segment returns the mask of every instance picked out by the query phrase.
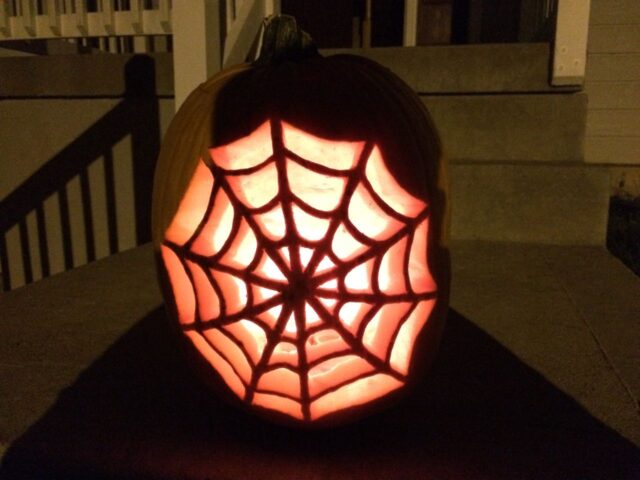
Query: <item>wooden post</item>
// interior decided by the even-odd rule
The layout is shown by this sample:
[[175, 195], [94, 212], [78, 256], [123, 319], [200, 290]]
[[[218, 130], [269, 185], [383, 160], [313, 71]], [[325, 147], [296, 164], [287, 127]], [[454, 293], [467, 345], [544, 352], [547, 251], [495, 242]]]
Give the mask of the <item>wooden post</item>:
[[418, 0], [405, 0], [404, 21], [403, 46], [417, 46], [417, 32], [418, 10]]
[[189, 93], [200, 84], [220, 70], [222, 63], [222, 58], [220, 26], [220, 0], [174, 0], [172, 11], [173, 48], [175, 97], [175, 110], [179, 108]]
[[584, 82], [589, 21], [590, 0], [558, 0], [553, 56], [553, 64], [551, 84], [555, 86], [572, 85], [580, 85]]
[[372, 17], [372, 4], [371, 0], [366, 0], [365, 7], [365, 16], [362, 23], [362, 48], [371, 48], [371, 39]]

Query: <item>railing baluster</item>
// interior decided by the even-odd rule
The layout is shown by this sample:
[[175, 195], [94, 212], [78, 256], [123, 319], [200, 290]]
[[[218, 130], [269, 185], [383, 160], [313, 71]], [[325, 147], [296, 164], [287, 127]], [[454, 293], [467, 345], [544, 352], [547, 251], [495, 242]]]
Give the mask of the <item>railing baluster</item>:
[[59, 0], [46, 0], [46, 10], [45, 15], [48, 20], [49, 28], [52, 34], [57, 36], [61, 34], [60, 25], [60, 17]]
[[93, 225], [93, 220], [91, 194], [87, 169], [83, 169], [79, 174], [80, 180], [84, 225], [87, 255], [87, 261], [90, 262], [96, 260], [96, 253], [94, 232]]
[[160, 23], [161, 27], [164, 29], [165, 33], [170, 33], [172, 25], [171, 21], [170, 4], [170, 0], [159, 0], [159, 5], [158, 7]]
[[403, 46], [417, 46], [417, 33], [418, 11], [418, 0], [404, 0], [404, 17]]
[[225, 33], [229, 31], [234, 20], [236, 16], [235, 7], [235, 0], [226, 0], [225, 5], [225, 10], [226, 24]]
[[69, 209], [72, 251], [73, 255], [74, 267], [78, 267], [87, 263], [84, 224], [80, 179], [78, 174], [67, 182], [66, 187]]
[[33, 281], [41, 280], [42, 276], [40, 253], [38, 239], [38, 233], [36, 215], [36, 211], [33, 210], [25, 216], [26, 221], [27, 233], [29, 240], [29, 248]]
[[21, 0], [21, 18], [22, 26], [27, 35], [31, 36], [35, 36], [36, 32], [35, 27], [35, 13], [33, 7], [34, 6], [31, 0]]
[[98, 159], [89, 165], [87, 169], [88, 173], [89, 185], [91, 193], [91, 202], [93, 226], [93, 231], [95, 247], [96, 259], [100, 259], [109, 255], [109, 234], [107, 230], [108, 226], [107, 201], [106, 197], [105, 180], [104, 157], [101, 155]]
[[115, 34], [114, 15], [113, 0], [101, 0], [101, 13], [104, 27], [106, 32], [110, 35]]
[[32, 283], [33, 281], [33, 275], [32, 264], [29, 241], [29, 237], [25, 218], [22, 218], [18, 224], [19, 228], [20, 242], [20, 246], [22, 251], [23, 269], [24, 274], [25, 284]]
[[0, 35], [5, 36], [10, 36], [11, 32], [9, 19], [10, 13], [10, 5], [8, 1], [0, 1]]
[[69, 206], [67, 193], [65, 185], [58, 190], [59, 208], [60, 220], [61, 224], [62, 244], [65, 270], [71, 269], [74, 265], [73, 261], [72, 240], [70, 221]]
[[75, 0], [75, 24], [77, 29], [81, 35], [88, 35], [87, 20], [87, 16], [86, 5], [85, 0]]
[[11, 281], [9, 269], [8, 254], [6, 246], [6, 232], [0, 232], [0, 267], [2, 278], [2, 289], [5, 291], [11, 290]]
[[47, 235], [43, 204], [41, 203], [35, 208], [38, 237], [38, 243], [40, 255], [42, 276], [44, 278], [50, 276], [50, 264], [49, 259]]
[[96, 4], [87, 4], [87, 0], [0, 0], [0, 39], [20, 40], [28, 39], [95, 37], [112, 36], [161, 35], [172, 34], [171, 0], [160, 0], [153, 2], [142, 0], [96, 0]]
[[8, 267], [7, 271], [8, 271], [10, 280], [11, 288], [16, 288], [25, 284], [24, 268], [23, 263], [23, 251], [21, 243], [19, 224], [13, 225], [13, 227], [6, 231], [5, 237]]
[[134, 32], [139, 34], [144, 33], [143, 29], [142, 14], [143, 10], [143, 6], [141, 0], [130, 0], [129, 11], [130, 23], [132, 28]]
[[118, 237], [116, 202], [115, 181], [113, 159], [113, 151], [110, 149], [104, 153], [104, 168], [105, 190], [107, 214], [107, 218], [109, 245], [109, 250], [110, 254], [118, 253]]
[[56, 190], [44, 200], [43, 204], [44, 208], [44, 218], [46, 226], [50, 273], [52, 275], [65, 271], [65, 263], [63, 233], [60, 211], [60, 197], [57, 190]]
[[189, 2], [174, 2], [172, 13], [173, 30], [175, 103], [176, 111], [187, 96], [196, 86], [212, 76], [219, 71], [222, 65], [222, 57], [223, 53], [219, 42], [211, 42], [210, 38], [220, 38], [220, 9], [219, 0], [193, 0]]

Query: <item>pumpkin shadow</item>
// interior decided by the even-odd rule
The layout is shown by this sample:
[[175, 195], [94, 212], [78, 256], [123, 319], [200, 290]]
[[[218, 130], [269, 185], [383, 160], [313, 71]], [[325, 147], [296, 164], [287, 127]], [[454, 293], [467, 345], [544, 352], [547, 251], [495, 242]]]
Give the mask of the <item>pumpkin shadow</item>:
[[211, 397], [186, 368], [163, 309], [159, 308], [137, 323], [60, 395], [54, 406], [6, 451], [0, 477], [13, 478], [320, 478], [410, 478], [625, 479], [640, 478], [640, 458], [638, 448], [592, 416], [467, 319], [451, 310], [438, 357], [428, 378], [406, 400], [386, 412], [346, 427], [320, 431], [300, 431], [276, 427], [259, 421]]

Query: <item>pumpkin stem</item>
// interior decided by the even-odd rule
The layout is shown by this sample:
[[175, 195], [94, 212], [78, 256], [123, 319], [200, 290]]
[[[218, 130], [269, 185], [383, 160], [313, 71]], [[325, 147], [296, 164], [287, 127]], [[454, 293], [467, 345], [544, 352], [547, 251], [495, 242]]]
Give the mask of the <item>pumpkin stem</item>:
[[312, 39], [308, 33], [299, 28], [294, 17], [289, 15], [272, 15], [265, 19], [262, 37], [262, 44], [258, 58], [253, 63], [254, 66], [270, 65], [280, 63], [284, 61], [298, 61], [307, 58], [320, 55]]

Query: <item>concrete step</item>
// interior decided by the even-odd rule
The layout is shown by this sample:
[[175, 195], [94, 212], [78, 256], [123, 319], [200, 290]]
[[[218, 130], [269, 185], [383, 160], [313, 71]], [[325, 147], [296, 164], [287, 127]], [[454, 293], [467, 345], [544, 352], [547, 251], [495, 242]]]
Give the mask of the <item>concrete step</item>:
[[575, 90], [575, 87], [558, 88], [549, 86], [549, 67], [550, 51], [548, 43], [522, 43], [520, 44], [488, 44], [420, 47], [391, 47], [360, 49], [336, 49], [320, 51], [325, 55], [343, 53], [359, 55], [372, 59], [392, 70], [419, 93], [477, 93], [528, 92], [554, 92]]
[[[457, 242], [452, 245], [453, 266], [450, 313], [438, 356], [429, 376], [403, 403], [383, 414], [335, 433], [301, 434], [260, 424], [210, 395], [192, 380], [165, 314], [157, 284], [151, 245], [135, 249], [3, 295], [0, 310], [4, 339], [0, 344], [0, 412], [0, 451], [5, 451], [0, 474], [3, 478], [65, 478], [140, 477], [186, 477], [198, 479], [221, 471], [234, 478], [302, 478], [305, 472], [320, 471], [314, 478], [372, 478], [370, 464], [375, 464], [377, 478], [602, 479], [639, 479], [640, 419], [636, 405], [640, 394], [640, 331], [636, 326], [640, 303], [640, 282], [603, 249], [591, 247], [550, 247], [481, 242]], [[385, 454], [378, 454], [381, 440], [385, 442]], [[322, 458], [318, 458], [318, 439], [322, 442]]]
[[550, 93], [544, 94], [459, 95], [421, 96], [430, 113], [441, 135], [448, 155], [452, 159], [469, 161], [546, 162], [580, 162], [584, 156], [584, 142], [586, 125], [587, 97], [585, 93], [569, 93], [561, 94]]
[[583, 164], [565, 165], [554, 165], [531, 163], [452, 163], [451, 168], [452, 238], [463, 239], [569, 245], [603, 245], [605, 240], [608, 210], [609, 188], [609, 170]]
[[[390, 48], [350, 51], [371, 57], [393, 69], [419, 92], [432, 115], [452, 161], [453, 205], [453, 238], [550, 243], [602, 244], [605, 235], [608, 198], [607, 171], [582, 164], [583, 154], [587, 97], [584, 93], [553, 89], [548, 84], [549, 50], [547, 44], [515, 44], [442, 47]], [[63, 97], [69, 100], [75, 97], [121, 97], [130, 87], [125, 80], [139, 79], [142, 72], [155, 82], [156, 95], [171, 96], [173, 92], [171, 54], [155, 54], [152, 62], [131, 63], [131, 55], [89, 55], [0, 59], [0, 97], [26, 98], [41, 97]]]
[[[323, 54], [347, 53], [365, 56], [374, 60], [389, 68], [402, 78], [416, 91], [423, 94], [556, 92], [571, 91], [573, 87], [551, 87], [548, 81], [549, 55], [549, 45], [545, 43], [529, 44], [496, 44], [423, 47], [396, 47], [361, 49], [323, 50]], [[0, 85], [0, 97], [37, 96], [117, 96], [125, 92], [124, 78], [125, 66], [133, 55], [127, 54], [95, 54], [91, 55], [64, 55], [21, 57], [0, 57], [0, 70], [3, 76]], [[153, 53], [157, 94], [170, 96], [173, 92], [173, 78], [172, 55], [168, 53]]]
[[111, 97], [122, 97], [131, 87], [131, 83], [140, 82], [141, 78], [151, 83], [157, 96], [173, 96], [173, 58], [171, 53], [155, 53], [149, 55], [154, 61], [140, 61], [139, 56], [128, 54], [55, 55], [51, 56], [0, 57], [0, 97], [11, 98], [64, 97], [74, 98]]

